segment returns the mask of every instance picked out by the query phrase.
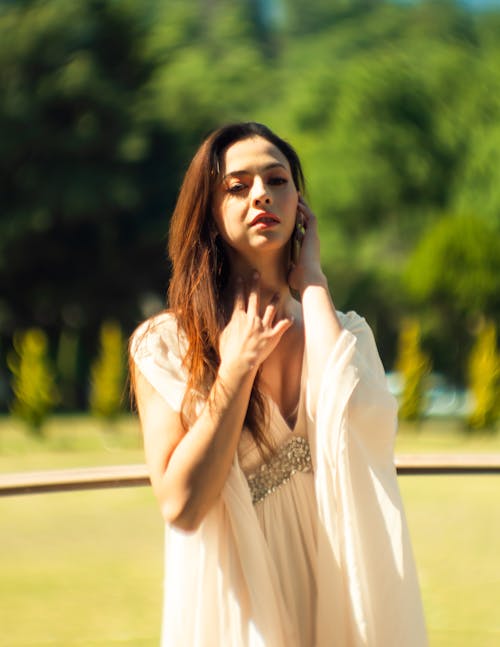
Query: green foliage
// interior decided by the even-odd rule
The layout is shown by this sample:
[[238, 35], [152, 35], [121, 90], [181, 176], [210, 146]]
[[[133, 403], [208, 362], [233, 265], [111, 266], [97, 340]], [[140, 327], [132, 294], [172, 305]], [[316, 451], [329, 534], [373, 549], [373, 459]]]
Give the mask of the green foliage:
[[61, 407], [65, 410], [76, 410], [76, 394], [75, 390], [77, 378], [78, 360], [78, 337], [73, 330], [66, 328], [60, 332], [56, 358], [57, 373], [59, 377], [59, 388], [61, 395]]
[[[0, 12], [0, 77], [3, 95], [0, 104], [0, 168], [2, 204], [0, 224], [0, 289], [5, 328], [11, 329], [36, 323], [56, 330], [66, 324], [92, 327], [111, 311], [116, 316], [133, 309], [134, 291], [125, 289], [123, 253], [134, 268], [151, 269], [152, 255], [138, 249], [138, 237], [146, 247], [151, 223], [141, 227], [141, 236], [135, 236], [134, 218], [149, 196], [148, 179], [163, 168], [165, 154], [147, 174], [143, 171], [151, 156], [151, 126], [142, 111], [145, 90], [154, 66], [145, 54], [146, 8], [125, 0], [82, 0], [76, 3], [60, 0], [34, 1], [3, 3]], [[102, 290], [96, 290], [94, 283], [98, 275]], [[132, 263], [134, 256], [145, 256], [140, 262]]]
[[[4, 219], [2, 243], [3, 248], [26, 229], [38, 231], [46, 230], [56, 217], [68, 220], [96, 215], [104, 210], [109, 214], [137, 202], [137, 189], [130, 180], [130, 165], [145, 155], [147, 147], [144, 129], [134, 116], [135, 92], [149, 78], [150, 66], [140, 55], [141, 23], [125, 3], [83, 1], [76, 3], [53, 0], [49, 2], [14, 3], [0, 13], [0, 66], [3, 90], [0, 117], [2, 136], [0, 163], [7, 175]], [[89, 172], [89, 162], [95, 165], [94, 173]]]
[[[500, 104], [492, 115], [495, 123], [484, 125], [476, 129], [466, 158], [457, 181], [457, 188], [455, 194], [456, 209], [462, 212], [480, 213], [500, 232]], [[497, 98], [500, 94], [500, 72], [494, 82], [488, 84], [489, 91]]]
[[417, 420], [421, 417], [425, 395], [425, 378], [430, 373], [431, 363], [429, 357], [421, 350], [421, 334], [420, 325], [416, 319], [405, 319], [402, 324], [398, 341], [398, 353], [395, 366], [396, 370], [400, 372], [403, 380], [403, 388], [399, 410], [399, 415], [402, 420]]
[[[161, 300], [169, 277], [164, 258], [164, 237], [183, 171], [198, 142], [211, 128], [229, 120], [254, 119], [266, 123], [296, 146], [305, 167], [309, 200], [319, 219], [323, 260], [338, 307], [366, 312], [385, 339], [385, 363], [393, 357], [396, 322], [417, 305], [439, 370], [463, 382], [465, 361], [452, 344], [466, 351], [466, 323], [482, 314], [500, 320], [498, 233], [500, 229], [500, 73], [500, 11], [476, 12], [459, 2], [404, 2], [361, 0], [272, 0], [268, 2], [219, 0], [148, 0], [138, 3], [133, 0], [32, 0], [3, 3], [0, 12], [0, 175], [2, 202], [0, 229], [0, 333], [6, 342], [14, 329], [37, 324], [56, 334], [67, 328], [78, 337], [82, 357], [89, 353], [93, 331], [102, 319], [113, 318], [129, 331], [143, 314], [141, 305], [152, 295]], [[71, 397], [81, 403], [86, 366], [73, 363], [66, 371], [78, 370], [80, 383]], [[410, 255], [412, 259], [405, 282], [400, 279]], [[463, 220], [447, 217], [449, 213], [466, 215]]]
[[468, 419], [468, 425], [473, 429], [493, 428], [496, 421], [500, 416], [500, 356], [497, 345], [497, 334], [495, 324], [491, 321], [485, 321], [481, 326], [470, 354], [468, 369], [469, 387], [473, 396], [473, 409]]
[[212, 128], [224, 121], [252, 118], [252, 111], [255, 104], [255, 87], [245, 81], [249, 79], [259, 79], [260, 93], [271, 89], [273, 81], [272, 75], [266, 74], [263, 65], [263, 51], [266, 47], [266, 29], [261, 26], [253, 8], [255, 3], [247, 0], [235, 3], [228, 0], [204, 3], [202, 8], [196, 3], [187, 3], [182, 0], [174, 0], [159, 7], [158, 19], [151, 32], [149, 42], [154, 58], [160, 62], [149, 86], [153, 113], [160, 123], [169, 125], [182, 132], [189, 142], [196, 146], [201, 138]]
[[498, 306], [499, 298], [500, 256], [500, 231], [495, 230], [484, 218], [460, 215], [443, 217], [429, 227], [416, 247], [409, 262], [406, 275], [406, 283], [409, 290], [421, 303], [430, 302], [438, 303], [459, 314], [492, 312]]
[[44, 421], [57, 403], [59, 398], [55, 383], [55, 377], [48, 356], [48, 342], [46, 334], [42, 330], [34, 328], [14, 335], [14, 352], [8, 356], [8, 365], [13, 375], [12, 384], [14, 400], [11, 406], [11, 412], [26, 422], [30, 429], [35, 433], [40, 434]]
[[100, 347], [98, 356], [91, 368], [90, 410], [95, 415], [110, 420], [116, 417], [123, 405], [122, 400], [124, 384], [125, 366], [124, 340], [120, 326], [114, 322], [109, 321], [102, 324], [100, 335]]

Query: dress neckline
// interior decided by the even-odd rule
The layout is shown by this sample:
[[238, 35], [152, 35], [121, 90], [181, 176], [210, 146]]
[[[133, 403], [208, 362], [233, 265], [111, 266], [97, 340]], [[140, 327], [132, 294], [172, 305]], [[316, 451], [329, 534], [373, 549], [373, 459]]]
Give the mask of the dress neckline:
[[267, 393], [266, 396], [274, 408], [275, 408], [279, 418], [290, 434], [295, 434], [297, 430], [300, 421], [302, 410], [304, 382], [305, 363], [305, 342], [302, 357], [300, 377], [299, 395], [297, 403], [293, 411], [295, 414], [295, 420], [293, 426], [286, 419], [276, 401]]

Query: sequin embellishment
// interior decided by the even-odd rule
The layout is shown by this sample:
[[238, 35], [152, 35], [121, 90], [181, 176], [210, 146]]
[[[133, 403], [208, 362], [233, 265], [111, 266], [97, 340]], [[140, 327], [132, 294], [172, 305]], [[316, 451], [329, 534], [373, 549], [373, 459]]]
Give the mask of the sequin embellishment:
[[285, 483], [297, 472], [304, 472], [311, 471], [312, 467], [309, 443], [305, 438], [298, 436], [283, 445], [271, 459], [269, 462], [263, 464], [254, 472], [247, 477], [253, 504], [257, 503], [276, 490]]

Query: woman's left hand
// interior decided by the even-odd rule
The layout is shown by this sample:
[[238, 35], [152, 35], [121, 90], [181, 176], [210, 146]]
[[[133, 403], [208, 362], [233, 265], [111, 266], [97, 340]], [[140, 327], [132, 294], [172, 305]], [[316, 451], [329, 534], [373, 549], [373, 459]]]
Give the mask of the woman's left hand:
[[321, 268], [320, 255], [320, 244], [316, 217], [300, 195], [297, 210], [297, 219], [298, 231], [294, 233], [294, 238], [298, 232], [300, 246], [297, 263], [292, 263], [288, 278], [288, 282], [291, 288], [297, 291], [302, 292], [307, 285], [316, 284], [326, 284], [326, 280]]

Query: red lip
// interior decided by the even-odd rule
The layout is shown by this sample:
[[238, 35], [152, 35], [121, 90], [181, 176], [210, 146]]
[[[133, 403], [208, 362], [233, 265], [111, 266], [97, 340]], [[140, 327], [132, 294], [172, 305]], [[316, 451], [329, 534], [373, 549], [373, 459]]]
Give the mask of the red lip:
[[275, 223], [280, 223], [281, 221], [275, 214], [268, 212], [263, 211], [257, 214], [251, 222], [250, 225], [251, 226], [258, 224], [262, 221], [262, 224], [269, 224], [266, 220], [271, 220]]

